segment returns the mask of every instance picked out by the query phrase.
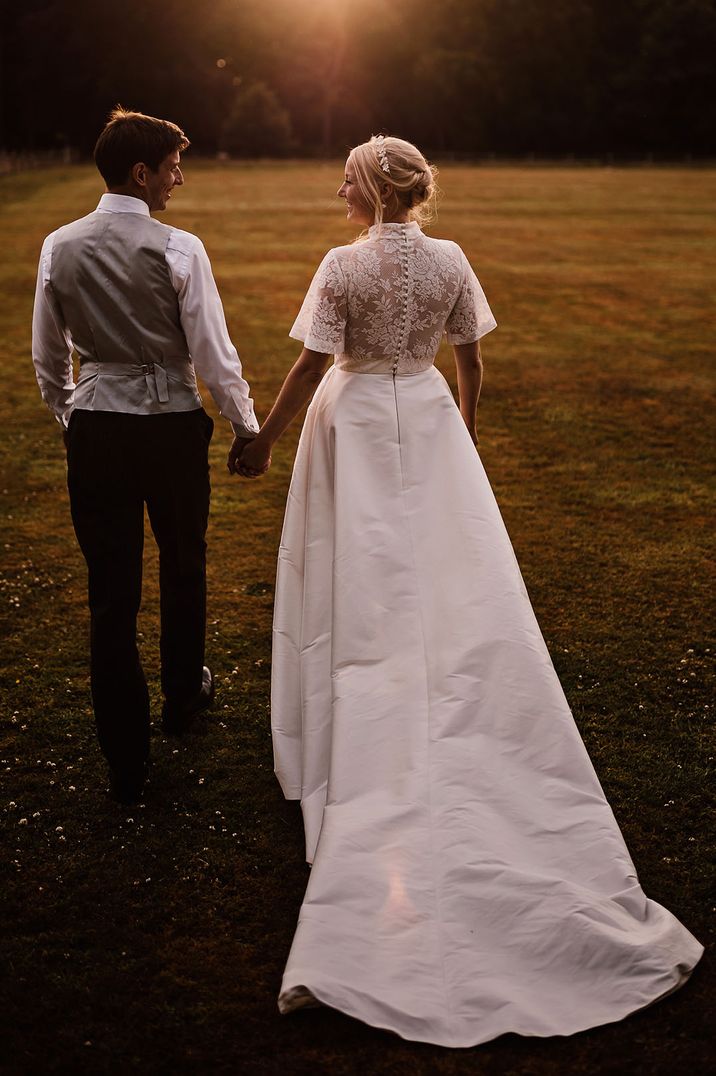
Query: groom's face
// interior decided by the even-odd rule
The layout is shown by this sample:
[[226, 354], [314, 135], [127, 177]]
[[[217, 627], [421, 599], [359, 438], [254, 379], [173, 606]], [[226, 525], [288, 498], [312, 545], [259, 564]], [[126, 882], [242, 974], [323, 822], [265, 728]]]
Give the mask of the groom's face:
[[146, 191], [148, 204], [151, 211], [160, 211], [165, 209], [174, 187], [184, 184], [183, 176], [179, 166], [180, 158], [179, 152], [175, 151], [167, 156], [160, 164], [156, 172], [148, 169], [146, 173]]

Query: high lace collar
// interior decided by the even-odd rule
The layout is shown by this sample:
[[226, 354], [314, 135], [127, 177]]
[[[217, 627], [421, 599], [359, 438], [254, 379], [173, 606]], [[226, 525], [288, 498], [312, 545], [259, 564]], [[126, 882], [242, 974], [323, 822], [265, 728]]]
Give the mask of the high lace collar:
[[402, 239], [403, 237], [414, 238], [421, 233], [421, 229], [416, 221], [410, 221], [405, 223], [390, 222], [390, 223], [375, 224], [368, 229], [368, 236], [372, 239], [378, 238], [383, 239]]

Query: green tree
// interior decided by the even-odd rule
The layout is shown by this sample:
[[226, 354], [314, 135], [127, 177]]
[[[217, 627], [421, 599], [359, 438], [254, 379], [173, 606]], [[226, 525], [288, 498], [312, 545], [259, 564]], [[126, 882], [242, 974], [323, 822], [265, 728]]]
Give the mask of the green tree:
[[219, 146], [221, 150], [235, 156], [244, 157], [270, 157], [285, 156], [292, 148], [292, 135], [289, 114], [281, 104], [276, 94], [264, 82], [253, 82], [239, 88], [230, 111], [221, 127]]

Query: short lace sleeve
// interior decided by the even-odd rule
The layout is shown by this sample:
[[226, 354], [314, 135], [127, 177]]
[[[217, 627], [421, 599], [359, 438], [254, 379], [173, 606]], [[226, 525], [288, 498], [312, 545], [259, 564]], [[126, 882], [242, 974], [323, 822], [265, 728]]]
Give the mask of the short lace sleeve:
[[345, 337], [347, 310], [347, 300], [344, 279], [337, 257], [333, 251], [329, 251], [321, 263], [312, 281], [289, 336], [302, 342], [310, 350], [326, 354], [342, 354], [345, 350]]
[[474, 342], [495, 328], [497, 324], [488, 304], [483, 290], [465, 254], [460, 250], [462, 274], [462, 283], [455, 303], [447, 319], [445, 327], [449, 344], [465, 344]]

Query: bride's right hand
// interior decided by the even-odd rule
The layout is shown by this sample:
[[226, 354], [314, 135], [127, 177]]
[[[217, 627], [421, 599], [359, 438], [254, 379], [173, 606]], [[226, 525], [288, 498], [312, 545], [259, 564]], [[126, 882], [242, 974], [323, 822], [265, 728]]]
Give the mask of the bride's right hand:
[[249, 442], [243, 449], [238, 459], [235, 463], [235, 473], [247, 478], [255, 478], [265, 474], [271, 464], [271, 445], [263, 441], [260, 434], [253, 440]]

